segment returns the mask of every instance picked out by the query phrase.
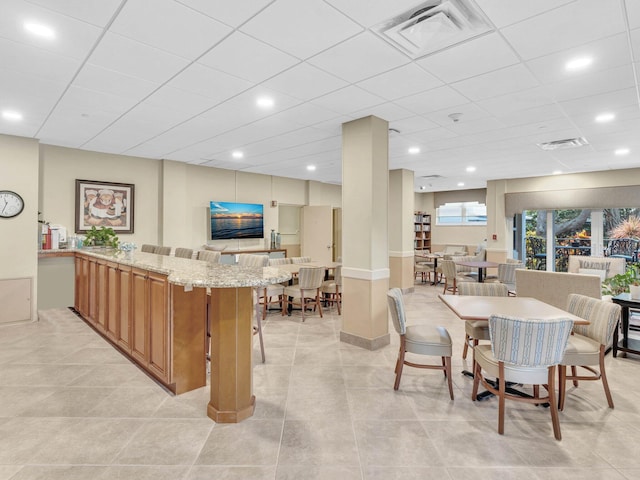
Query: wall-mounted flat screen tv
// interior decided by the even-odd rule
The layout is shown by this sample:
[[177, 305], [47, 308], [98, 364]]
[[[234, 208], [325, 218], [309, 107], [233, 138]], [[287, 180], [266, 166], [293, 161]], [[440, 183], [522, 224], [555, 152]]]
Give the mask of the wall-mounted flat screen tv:
[[210, 201], [210, 240], [235, 239], [264, 238], [263, 205], [261, 204], [238, 203], [232, 202], [218, 202]]

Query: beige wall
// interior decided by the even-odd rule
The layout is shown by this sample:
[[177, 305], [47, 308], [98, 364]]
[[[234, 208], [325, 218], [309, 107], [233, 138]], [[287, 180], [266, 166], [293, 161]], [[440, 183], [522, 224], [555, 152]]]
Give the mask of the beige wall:
[[37, 299], [36, 283], [37, 275], [38, 225], [38, 194], [39, 158], [38, 141], [19, 137], [0, 135], [0, 189], [14, 191], [22, 197], [25, 205], [22, 213], [16, 217], [9, 219], [0, 219], [0, 279], [27, 278], [32, 278], [33, 293], [31, 297], [32, 313], [36, 311]]

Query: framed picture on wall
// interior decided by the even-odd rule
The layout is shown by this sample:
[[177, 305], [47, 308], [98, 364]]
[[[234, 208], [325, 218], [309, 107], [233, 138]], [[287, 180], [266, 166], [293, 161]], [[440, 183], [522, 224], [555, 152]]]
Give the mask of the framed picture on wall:
[[129, 184], [76, 179], [75, 212], [75, 233], [85, 233], [94, 226], [98, 227], [103, 226], [110, 227], [117, 233], [134, 233], [134, 184]]

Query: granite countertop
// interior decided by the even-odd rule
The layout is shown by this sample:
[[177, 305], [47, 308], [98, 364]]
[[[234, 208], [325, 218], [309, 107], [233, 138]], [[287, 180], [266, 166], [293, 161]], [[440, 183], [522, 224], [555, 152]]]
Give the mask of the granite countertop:
[[291, 274], [276, 267], [243, 267], [235, 265], [217, 264], [210, 264], [205, 261], [188, 259], [171, 256], [166, 256], [134, 251], [130, 253], [113, 249], [101, 248], [83, 248], [77, 249], [42, 250], [38, 254], [79, 253], [114, 262], [167, 275], [170, 283], [183, 286], [218, 288], [257, 287], [265, 286], [286, 281], [291, 278]]

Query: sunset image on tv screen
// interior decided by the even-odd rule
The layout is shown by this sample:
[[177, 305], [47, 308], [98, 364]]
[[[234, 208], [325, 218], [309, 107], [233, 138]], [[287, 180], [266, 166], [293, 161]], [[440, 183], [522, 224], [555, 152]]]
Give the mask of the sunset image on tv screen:
[[224, 239], [259, 238], [263, 238], [263, 204], [255, 204], [228, 202], [211, 202], [210, 204], [210, 218], [211, 240]]

